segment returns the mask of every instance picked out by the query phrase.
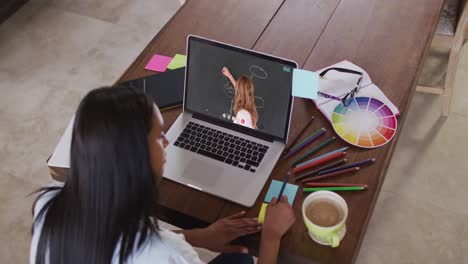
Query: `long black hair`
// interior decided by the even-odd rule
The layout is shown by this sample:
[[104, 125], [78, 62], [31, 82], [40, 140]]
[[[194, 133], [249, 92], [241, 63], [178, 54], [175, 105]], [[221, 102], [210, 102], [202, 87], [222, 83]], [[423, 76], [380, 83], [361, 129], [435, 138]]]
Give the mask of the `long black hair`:
[[[154, 104], [150, 97], [128, 88], [120, 87], [103, 87], [90, 92], [82, 99], [75, 116], [71, 148], [71, 172], [62, 188], [52, 187], [42, 188], [37, 202], [45, 193], [58, 190], [57, 194], [41, 209], [34, 222], [45, 216], [37, 248], [36, 263], [52, 263], [111, 263], [114, 251], [118, 249], [120, 263], [124, 262], [134, 250], [141, 247], [151, 235], [158, 233], [157, 216], [158, 192], [150, 161], [148, 141], [148, 136], [153, 124]], [[115, 248], [120, 241], [120, 248]]]

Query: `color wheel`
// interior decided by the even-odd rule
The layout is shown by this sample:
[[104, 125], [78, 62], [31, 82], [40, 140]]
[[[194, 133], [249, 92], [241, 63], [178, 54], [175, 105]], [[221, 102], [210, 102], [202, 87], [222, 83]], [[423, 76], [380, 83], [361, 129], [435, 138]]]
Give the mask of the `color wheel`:
[[382, 102], [374, 98], [364, 97], [355, 97], [349, 105], [345, 107], [342, 103], [336, 106], [332, 115], [332, 125], [336, 133], [345, 141], [356, 146], [366, 148], [373, 148], [381, 146], [385, 144], [391, 140], [395, 134], [397, 127], [397, 120], [395, 114], [391, 111], [389, 107]]

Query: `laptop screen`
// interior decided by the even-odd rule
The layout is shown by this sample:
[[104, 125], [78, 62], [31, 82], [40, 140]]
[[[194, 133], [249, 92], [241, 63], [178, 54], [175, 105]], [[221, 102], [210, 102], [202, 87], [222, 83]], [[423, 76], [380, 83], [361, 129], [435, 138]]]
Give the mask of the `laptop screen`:
[[257, 132], [271, 136], [277, 139], [286, 139], [292, 102], [292, 74], [296, 64], [292, 62], [247, 50], [191, 36], [188, 45], [188, 54], [185, 101], [185, 108], [192, 112], [213, 118], [232, 128], [241, 127], [250, 129], [253, 134]]

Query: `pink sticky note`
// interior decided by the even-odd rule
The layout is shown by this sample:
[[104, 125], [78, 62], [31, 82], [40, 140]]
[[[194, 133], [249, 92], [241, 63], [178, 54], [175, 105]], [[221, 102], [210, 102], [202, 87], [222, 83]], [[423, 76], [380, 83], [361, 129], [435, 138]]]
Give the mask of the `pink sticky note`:
[[161, 72], [167, 71], [166, 70], [168, 65], [171, 61], [172, 59], [173, 58], [156, 54], [155, 54], [148, 63], [145, 67], [145, 69]]

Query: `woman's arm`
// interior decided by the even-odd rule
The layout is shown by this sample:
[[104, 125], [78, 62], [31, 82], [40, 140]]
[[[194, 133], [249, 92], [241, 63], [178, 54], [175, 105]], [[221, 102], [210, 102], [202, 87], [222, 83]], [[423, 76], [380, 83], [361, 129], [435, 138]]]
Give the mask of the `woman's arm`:
[[292, 208], [289, 204], [286, 196], [282, 196], [280, 201], [276, 203], [277, 199], [273, 198], [269, 204], [266, 211], [265, 220], [261, 237], [259, 257], [258, 264], [268, 264], [277, 263], [277, 258], [281, 239], [293, 224], [295, 220], [294, 212]]
[[183, 234], [187, 242], [194, 247], [203, 247], [203, 229], [197, 228], [198, 229], [182, 230], [173, 230], [173, 232]]
[[223, 67], [222, 72], [222, 74], [226, 76], [231, 82], [235, 89], [236, 85], [236, 80], [235, 80], [227, 67]]
[[179, 230], [173, 232], [184, 234], [186, 241], [194, 247], [199, 247], [206, 248], [212, 251], [227, 253], [249, 253], [246, 247], [239, 245], [232, 245], [230, 242], [239, 237], [258, 232], [261, 230], [261, 223], [259, 223], [257, 219], [244, 217], [246, 212], [241, 212], [239, 213], [219, 220], [206, 228], [187, 230]]
[[262, 233], [260, 245], [260, 251], [258, 260], [258, 264], [270, 264], [277, 263], [277, 258], [279, 250], [281, 238], [273, 238], [275, 237], [270, 238], [269, 236], [264, 233]]

